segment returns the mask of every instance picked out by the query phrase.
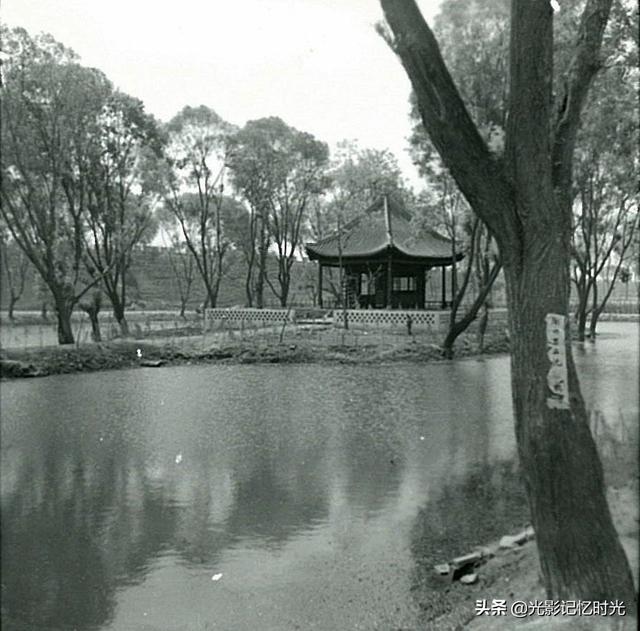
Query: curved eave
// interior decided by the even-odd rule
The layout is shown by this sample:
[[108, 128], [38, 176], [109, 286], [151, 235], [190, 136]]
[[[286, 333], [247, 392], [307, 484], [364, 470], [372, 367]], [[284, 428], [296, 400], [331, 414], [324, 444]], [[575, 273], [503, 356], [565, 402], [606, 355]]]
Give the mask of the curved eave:
[[[387, 245], [375, 250], [359, 252], [355, 253], [351, 252], [343, 254], [343, 258], [354, 259], [361, 259], [372, 258], [383, 254], [388, 251], [388, 246]], [[313, 247], [313, 244], [306, 244], [305, 249], [310, 260], [316, 260], [321, 259], [338, 261], [340, 257], [339, 255], [328, 255], [317, 252]]]
[[[444, 266], [453, 264], [453, 257], [449, 256], [444, 257], [438, 256], [433, 256], [419, 255], [409, 252], [394, 244], [392, 248], [385, 246], [376, 250], [355, 253], [351, 252], [342, 254], [342, 258], [350, 261], [355, 259], [364, 260], [382, 256], [388, 253], [389, 249], [393, 250], [391, 255], [396, 257], [396, 260], [414, 262], [420, 262], [428, 265], [437, 266]], [[320, 253], [313, 248], [314, 244], [306, 244], [305, 249], [310, 261], [321, 260], [329, 265], [338, 265], [341, 257], [335, 255], [328, 255]], [[466, 256], [462, 253], [457, 253], [455, 257], [456, 262], [461, 260]]]

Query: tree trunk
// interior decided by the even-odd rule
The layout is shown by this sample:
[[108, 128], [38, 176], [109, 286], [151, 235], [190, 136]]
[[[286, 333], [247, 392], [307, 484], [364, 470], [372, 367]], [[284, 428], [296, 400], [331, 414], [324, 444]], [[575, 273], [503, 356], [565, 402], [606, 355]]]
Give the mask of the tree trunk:
[[484, 350], [484, 341], [489, 318], [489, 307], [485, 300], [485, 303], [482, 308], [482, 312], [478, 326], [478, 349], [481, 354]]
[[593, 341], [595, 341], [596, 328], [597, 324], [597, 314], [596, 314], [598, 307], [598, 283], [597, 278], [593, 280], [592, 291], [592, 302], [590, 322], [589, 331], [589, 338]]
[[587, 312], [587, 306], [588, 294], [585, 288], [578, 288], [578, 294], [579, 296], [577, 312], [577, 333], [578, 341], [583, 342], [585, 339]]
[[210, 309], [211, 308], [216, 308], [217, 300], [217, 293], [215, 290], [211, 288], [207, 288], [207, 299], [206, 301]]
[[269, 239], [265, 222], [261, 220], [258, 251], [258, 270], [255, 288], [255, 295], [257, 307], [260, 308], [264, 308], [264, 292], [266, 281], [268, 258]]
[[123, 337], [128, 337], [130, 334], [128, 323], [125, 316], [125, 305], [118, 300], [112, 300], [113, 310], [113, 314], [120, 328]]
[[286, 307], [288, 303], [289, 292], [290, 284], [290, 279], [288, 275], [280, 282], [281, 289], [281, 293], [279, 297], [281, 307]]
[[101, 293], [98, 291], [93, 292], [88, 301], [84, 301], [79, 303], [80, 308], [88, 315], [92, 330], [92, 339], [94, 342], [98, 342], [102, 341], [99, 319], [99, 313], [101, 309], [102, 300], [101, 299]]
[[73, 309], [73, 305], [66, 298], [56, 296], [55, 301], [57, 324], [58, 344], [73, 344], [75, 341], [71, 321], [71, 317]]
[[[572, 159], [581, 111], [599, 60], [600, 47], [612, 0], [587, 0], [577, 33], [574, 56], [555, 117], [552, 113], [553, 11], [548, 2], [511, 1], [509, 113], [503, 162], [496, 161], [482, 140], [450, 76], [433, 35], [413, 0], [380, 0], [394, 37], [388, 39], [401, 59], [414, 88], [424, 126], [463, 194], [497, 239], [504, 266], [509, 310], [512, 386], [517, 444], [548, 598], [570, 600], [624, 600], [628, 613], [636, 612], [636, 598], [630, 567], [612, 522], [605, 495], [602, 466], [589, 427], [572, 355], [568, 313], [571, 224]], [[564, 329], [564, 342], [548, 323], [548, 317]]]
[[591, 341], [595, 341], [597, 334], [597, 325], [601, 314], [604, 309], [604, 305], [601, 305], [597, 308], [592, 310], [591, 315], [589, 326], [589, 337]]
[[89, 318], [92, 329], [92, 341], [96, 342], [100, 342], [102, 341], [100, 325], [98, 316], [98, 312], [93, 310], [88, 313]]
[[258, 271], [254, 291], [256, 302], [256, 306], [261, 309], [264, 307], [264, 295], [265, 279], [267, 259], [267, 250], [263, 243], [261, 243], [260, 247], [258, 263]]
[[[478, 295], [461, 320], [457, 321], [452, 320], [451, 324], [443, 345], [443, 350], [445, 357], [450, 358], [453, 356], [453, 347], [457, 339], [471, 324], [475, 319], [480, 309], [486, 301], [493, 284], [499, 273], [502, 266], [500, 262], [496, 262], [493, 267], [485, 284]], [[451, 313], [451, 318], [455, 318], [453, 309]]]
[[252, 274], [251, 270], [249, 270], [246, 277], [245, 282], [245, 292], [247, 300], [247, 307], [253, 307], [253, 301], [252, 278]]
[[626, 557], [615, 530], [606, 500], [602, 467], [588, 424], [588, 420], [572, 356], [568, 318], [565, 318], [565, 349], [569, 399], [568, 409], [554, 409], [547, 404], [551, 394], [547, 382], [550, 366], [545, 318], [549, 313], [566, 314], [568, 307], [568, 257], [549, 245], [548, 235], [542, 234], [525, 249], [528, 253], [520, 270], [511, 264], [505, 266], [508, 293], [512, 350], [512, 377], [517, 441], [545, 583], [550, 598], [602, 600], [623, 599], [630, 610], [635, 600], [632, 578]]
[[42, 302], [41, 311], [41, 318], [44, 322], [48, 322], [48, 306], [46, 302]]
[[18, 299], [18, 298], [13, 295], [12, 294], [9, 298], [8, 311], [8, 316], [9, 320], [13, 321], [15, 319], [14, 312], [15, 304], [17, 303]]

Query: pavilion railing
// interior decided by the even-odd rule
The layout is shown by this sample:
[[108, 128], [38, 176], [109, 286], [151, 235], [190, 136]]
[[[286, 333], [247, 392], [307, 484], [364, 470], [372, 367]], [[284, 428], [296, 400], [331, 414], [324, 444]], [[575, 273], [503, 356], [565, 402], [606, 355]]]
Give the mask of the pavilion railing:
[[335, 326], [344, 326], [345, 316], [349, 326], [391, 326], [406, 327], [409, 323], [412, 328], [426, 328], [433, 331], [439, 331], [443, 322], [448, 325], [448, 312], [436, 311], [370, 309], [336, 309], [333, 313], [333, 322]]
[[241, 308], [209, 308], [204, 311], [205, 328], [209, 328], [217, 326], [226, 325], [232, 328], [240, 327], [245, 323], [249, 323], [256, 326], [270, 326], [287, 322], [295, 322], [296, 313], [294, 309], [289, 309], [285, 308], [275, 309]]
[[[326, 311], [324, 317], [316, 318], [316, 322], [331, 324], [335, 327], [345, 327], [345, 321], [349, 328], [391, 328], [414, 333], [425, 332], [439, 334], [446, 332], [450, 321], [450, 311], [446, 310], [356, 309], [343, 309], [337, 308], [332, 311]], [[295, 323], [297, 319], [296, 310], [287, 308], [258, 309], [254, 308], [215, 308], [204, 310], [204, 326], [207, 331], [215, 328], [240, 329], [246, 326], [254, 328], [276, 326], [286, 322]], [[507, 309], [490, 309], [489, 327], [496, 329], [507, 328]]]

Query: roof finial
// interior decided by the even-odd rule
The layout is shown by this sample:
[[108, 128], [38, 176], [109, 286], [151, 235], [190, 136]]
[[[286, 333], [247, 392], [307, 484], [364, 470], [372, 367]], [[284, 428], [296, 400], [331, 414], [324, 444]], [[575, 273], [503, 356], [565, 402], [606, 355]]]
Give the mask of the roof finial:
[[390, 210], [388, 202], [388, 195], [385, 193], [383, 197], [384, 210], [386, 226], [389, 243], [389, 245], [393, 245], [393, 238], [391, 217]]

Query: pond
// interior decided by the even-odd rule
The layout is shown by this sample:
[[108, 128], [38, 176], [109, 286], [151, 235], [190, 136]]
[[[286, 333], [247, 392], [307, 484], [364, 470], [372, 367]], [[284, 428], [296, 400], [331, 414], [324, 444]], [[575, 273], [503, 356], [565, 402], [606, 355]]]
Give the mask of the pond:
[[[448, 532], [441, 554], [466, 552], [465, 546], [505, 532], [520, 518], [522, 508], [478, 501], [472, 522], [452, 509], [474, 501], [474, 494], [499, 498], [513, 476], [514, 442], [507, 357], [495, 357], [454, 362], [368, 366], [311, 365], [191, 366], [60, 376], [2, 383], [1, 485], [3, 627], [21, 629], [159, 631], [334, 629], [410, 628], [417, 612], [411, 598], [412, 534], [420, 507], [440, 506], [440, 527]], [[599, 343], [575, 350], [587, 403], [608, 419], [637, 418], [638, 340], [636, 324], [603, 323]]]

